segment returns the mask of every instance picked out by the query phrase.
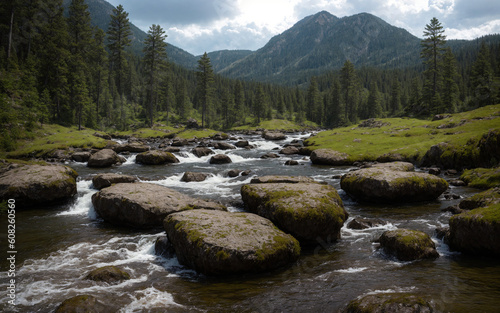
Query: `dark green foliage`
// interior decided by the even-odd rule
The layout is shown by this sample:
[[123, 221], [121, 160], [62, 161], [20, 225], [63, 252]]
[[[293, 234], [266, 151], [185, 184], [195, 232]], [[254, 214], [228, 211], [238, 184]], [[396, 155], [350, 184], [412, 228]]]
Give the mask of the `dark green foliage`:
[[210, 115], [212, 107], [214, 94], [214, 75], [210, 60], [206, 52], [205, 53], [198, 62], [198, 67], [197, 78], [199, 94], [200, 104], [202, 112], [202, 128], [209, 124], [208, 122], [208, 118]]

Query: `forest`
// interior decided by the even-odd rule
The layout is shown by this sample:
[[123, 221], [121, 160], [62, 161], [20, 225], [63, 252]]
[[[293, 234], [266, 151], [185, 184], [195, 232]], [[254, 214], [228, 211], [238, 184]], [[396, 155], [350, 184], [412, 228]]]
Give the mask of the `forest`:
[[200, 57], [197, 70], [188, 70], [168, 61], [165, 41], [168, 35], [159, 25], [150, 25], [141, 54], [131, 51], [131, 25], [124, 7], [120, 5], [113, 12], [108, 30], [92, 27], [88, 7], [84, 0], [72, 0], [66, 13], [61, 0], [3, 1], [0, 6], [0, 109], [1, 149], [8, 151], [15, 149], [16, 141], [43, 124], [56, 124], [107, 131], [182, 124], [192, 117], [203, 127], [221, 130], [248, 124], [258, 125], [260, 121], [268, 119], [286, 119], [298, 123], [313, 122], [317, 127], [329, 128], [349, 125], [368, 118], [403, 116], [427, 118], [437, 114], [458, 112], [497, 103], [500, 97], [500, 42], [489, 37], [479, 38], [473, 47], [452, 52], [453, 41], [448, 42], [441, 23], [434, 17], [425, 28], [421, 48], [422, 65], [390, 69], [371, 67], [356, 67], [347, 59], [341, 69], [334, 69], [297, 86], [289, 86], [231, 79], [215, 74], [207, 53]]

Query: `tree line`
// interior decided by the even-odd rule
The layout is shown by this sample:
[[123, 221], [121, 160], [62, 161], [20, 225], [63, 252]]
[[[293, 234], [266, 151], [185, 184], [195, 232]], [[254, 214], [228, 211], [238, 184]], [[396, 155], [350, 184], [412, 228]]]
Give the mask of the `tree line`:
[[130, 53], [131, 34], [128, 14], [121, 5], [113, 10], [109, 26], [106, 31], [91, 26], [90, 14], [84, 0], [72, 0], [65, 16], [62, 0], [14, 0], [0, 3], [0, 127], [3, 133], [1, 145], [7, 150], [15, 148], [15, 141], [41, 125], [49, 123], [105, 130], [124, 130], [136, 127], [153, 127], [158, 124], [169, 125], [186, 122], [188, 118], [196, 118], [204, 128], [226, 129], [249, 123], [257, 124], [264, 119], [280, 118], [302, 123], [308, 120], [326, 128], [351, 124], [365, 118], [391, 116], [427, 116], [495, 103], [498, 99], [498, 86], [500, 45], [482, 43], [478, 53], [458, 54], [459, 63], [445, 44], [445, 38], [439, 21], [433, 19], [426, 27], [425, 38], [422, 42], [422, 67], [389, 70], [370, 68], [356, 69], [348, 59], [341, 69], [310, 79], [308, 86], [291, 87], [230, 79], [215, 74], [207, 54], [199, 58], [197, 70], [191, 71], [169, 62], [165, 42], [167, 35], [160, 25], [152, 25], [147, 34], [142, 55]]

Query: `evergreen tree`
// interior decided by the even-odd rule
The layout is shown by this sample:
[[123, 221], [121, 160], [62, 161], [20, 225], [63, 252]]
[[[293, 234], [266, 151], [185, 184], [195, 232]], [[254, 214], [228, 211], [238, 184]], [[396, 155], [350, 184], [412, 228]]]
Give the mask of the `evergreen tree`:
[[443, 28], [437, 18], [432, 18], [430, 24], [427, 24], [424, 33], [424, 38], [421, 43], [422, 48], [421, 57], [426, 68], [424, 75], [425, 78], [423, 98], [430, 111], [440, 107], [438, 93], [440, 92], [442, 84], [442, 74], [441, 70], [442, 62], [442, 57], [446, 40]]
[[310, 84], [308, 90], [307, 96], [306, 113], [306, 118], [319, 124], [321, 124], [322, 116], [322, 100], [321, 95], [318, 88], [317, 82], [315, 77], [311, 77]]
[[176, 96], [176, 106], [177, 112], [180, 117], [182, 120], [186, 120], [188, 116], [190, 107], [190, 103], [187, 88], [185, 79], [179, 79], [178, 82]]
[[344, 119], [346, 123], [355, 123], [358, 119], [358, 79], [355, 70], [354, 66], [348, 59], [346, 61], [341, 69], [340, 79], [340, 83], [342, 92], [342, 98], [345, 104], [345, 119]]
[[394, 78], [392, 83], [390, 101], [390, 110], [392, 115], [396, 115], [401, 109], [401, 86], [398, 79]]
[[104, 47], [104, 41], [105, 33], [100, 29], [96, 29], [94, 36], [94, 45], [91, 51], [90, 60], [90, 70], [92, 79], [92, 83], [89, 89], [90, 93], [92, 99], [95, 104], [96, 114], [96, 123], [100, 122], [99, 121], [102, 95], [106, 87], [108, 81], [107, 64], [108, 60], [107, 57], [107, 53]]
[[224, 129], [229, 129], [232, 125], [234, 122], [234, 107], [235, 105], [233, 96], [230, 91], [230, 90], [226, 88], [223, 92], [222, 103], [222, 112], [224, 121], [223, 125]]
[[146, 39], [145, 40], [144, 55], [144, 59], [143, 59], [146, 70], [146, 74], [148, 77], [148, 94], [147, 98], [148, 106], [147, 104], [150, 126], [152, 128], [154, 121], [154, 114], [156, 105], [158, 101], [158, 90], [160, 71], [164, 69], [166, 65], [165, 61], [167, 56], [166, 49], [167, 44], [165, 43], [166, 35], [162, 28], [158, 25], [153, 24], [150, 28]]
[[259, 85], [257, 89], [257, 93], [255, 105], [254, 109], [254, 113], [256, 117], [256, 121], [258, 125], [261, 121], [261, 118], [263, 118], [265, 114], [266, 106], [266, 96], [261, 85]]
[[439, 112], [455, 113], [457, 109], [458, 94], [459, 90], [457, 82], [458, 75], [455, 56], [453, 54], [450, 48], [448, 48], [445, 53], [443, 57], [443, 84], [442, 99], [443, 107]]
[[235, 104], [234, 109], [234, 115], [235, 121], [240, 121], [244, 122], [246, 108], [245, 107], [245, 94], [242, 83], [238, 80], [235, 84], [234, 89], [234, 100]]
[[367, 106], [367, 118], [374, 118], [381, 117], [382, 115], [382, 110], [380, 94], [376, 83], [372, 83], [370, 86], [369, 97], [368, 95]]
[[107, 34], [108, 36], [108, 47], [110, 51], [110, 60], [111, 70], [113, 74], [118, 94], [121, 96], [124, 94], [124, 77], [126, 73], [127, 63], [125, 56], [125, 48], [130, 45], [131, 41], [130, 37], [131, 35], [130, 25], [127, 12], [125, 12], [122, 5], [118, 5], [113, 11]]
[[493, 104], [495, 100], [493, 88], [493, 70], [491, 65], [490, 56], [490, 51], [487, 45], [483, 42], [482, 42], [478, 56], [472, 67], [471, 80], [473, 92], [474, 99], [477, 106], [483, 106]]
[[214, 76], [212, 66], [209, 58], [206, 52], [205, 52], [198, 62], [197, 83], [198, 84], [199, 98], [202, 111], [202, 128], [209, 124], [208, 123], [207, 119], [209, 115], [214, 96]]
[[331, 90], [330, 101], [327, 112], [327, 120], [326, 125], [330, 127], [338, 127], [344, 125], [345, 121], [345, 104], [342, 98], [341, 86], [338, 79], [334, 79]]

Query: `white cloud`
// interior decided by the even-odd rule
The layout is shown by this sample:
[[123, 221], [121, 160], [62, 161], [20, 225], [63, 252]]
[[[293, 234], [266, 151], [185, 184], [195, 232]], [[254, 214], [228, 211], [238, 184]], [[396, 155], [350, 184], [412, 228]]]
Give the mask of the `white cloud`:
[[459, 28], [461, 29], [453, 28], [446, 28], [445, 31], [448, 39], [462, 39], [471, 40], [482, 36], [486, 34], [500, 34], [500, 19], [494, 20], [483, 24], [476, 27], [466, 28]]

